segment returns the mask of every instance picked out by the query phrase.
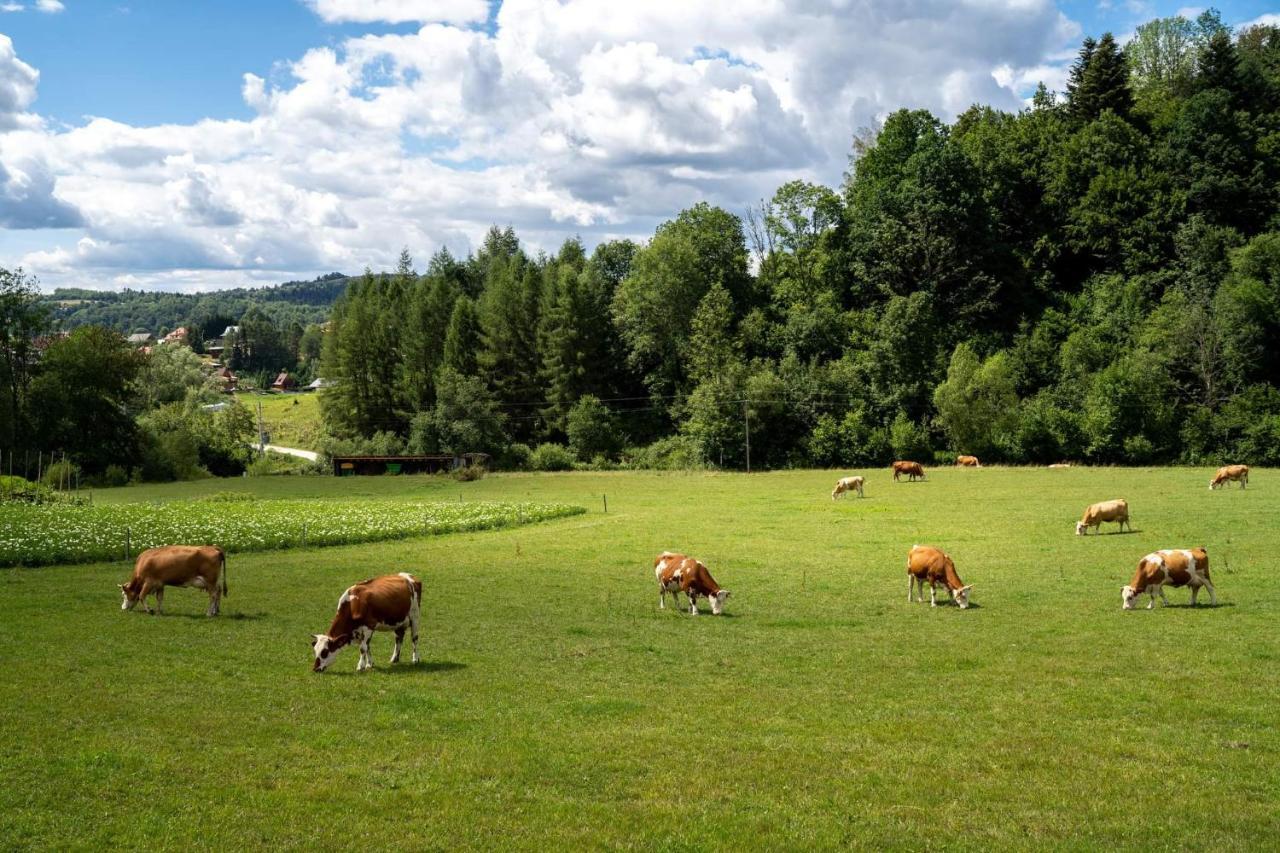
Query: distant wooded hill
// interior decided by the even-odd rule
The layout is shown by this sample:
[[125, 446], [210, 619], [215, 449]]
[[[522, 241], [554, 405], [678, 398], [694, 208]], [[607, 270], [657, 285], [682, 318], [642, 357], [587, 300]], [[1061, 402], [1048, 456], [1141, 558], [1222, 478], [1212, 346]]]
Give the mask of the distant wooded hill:
[[130, 290], [108, 292], [76, 288], [58, 288], [41, 300], [49, 306], [58, 325], [65, 329], [88, 325], [101, 325], [127, 333], [144, 330], [154, 333], [161, 333], [188, 323], [199, 325], [208, 334], [215, 334], [227, 325], [235, 323], [252, 307], [258, 307], [281, 329], [295, 321], [303, 326], [327, 320], [333, 303], [347, 288], [349, 277], [335, 271], [311, 281], [293, 282], [259, 288], [238, 288], [214, 292], [189, 294]]

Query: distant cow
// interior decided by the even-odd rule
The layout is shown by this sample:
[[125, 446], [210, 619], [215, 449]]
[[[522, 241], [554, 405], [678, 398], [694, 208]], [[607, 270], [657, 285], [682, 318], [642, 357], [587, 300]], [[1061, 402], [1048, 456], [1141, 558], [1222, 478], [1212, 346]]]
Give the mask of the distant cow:
[[969, 606], [969, 595], [972, 585], [964, 585], [957, 573], [952, 559], [941, 550], [930, 546], [914, 545], [909, 553], [907, 564], [909, 583], [908, 602], [915, 601], [914, 592], [918, 584], [920, 595], [919, 601], [923, 602], [923, 589], [926, 582], [930, 585], [930, 606], [936, 606], [936, 584], [942, 583], [958, 606], [963, 610]]
[[1199, 589], [1203, 586], [1209, 591], [1211, 604], [1216, 606], [1216, 595], [1210, 579], [1207, 551], [1203, 547], [1186, 550], [1162, 550], [1151, 553], [1141, 559], [1130, 583], [1122, 588], [1122, 605], [1125, 610], [1132, 610], [1136, 599], [1144, 592], [1149, 593], [1150, 599], [1147, 609], [1153, 609], [1157, 593], [1164, 604], [1169, 605], [1163, 589], [1165, 585], [1177, 587], [1191, 586], [1191, 603], [1195, 606]]
[[864, 497], [864, 481], [862, 476], [855, 476], [839, 479], [831, 495], [833, 500], [839, 496], [847, 492], [856, 491], [859, 497]]
[[1210, 484], [1210, 489], [1213, 490], [1225, 485], [1228, 481], [1239, 481], [1241, 490], [1247, 486], [1250, 468], [1246, 465], [1229, 465], [1218, 469]]
[[1076, 525], [1076, 535], [1087, 535], [1088, 527], [1096, 527], [1100, 533], [1100, 525], [1104, 522], [1118, 522], [1121, 533], [1127, 524], [1132, 532], [1127, 501], [1119, 499], [1092, 504], [1085, 511], [1081, 519]]
[[912, 461], [896, 461], [892, 463], [893, 477], [897, 482], [902, 474], [908, 475], [909, 481], [914, 481], [917, 477], [921, 479], [925, 479], [925, 473], [920, 463]]
[[1070, 463], [1054, 463], [1047, 466], [1050, 469], [1063, 469], [1072, 467]]
[[956, 458], [956, 465], [963, 467], [981, 467], [979, 460], [976, 456], [968, 455], [961, 455]]
[[406, 629], [410, 630], [413, 646], [412, 663], [419, 663], [418, 646], [422, 583], [408, 573], [402, 572], [370, 579], [349, 587], [341, 596], [335, 616], [326, 634], [311, 635], [314, 657], [313, 672], [323, 672], [332, 662], [341, 648], [352, 642], [358, 643], [361, 652], [357, 667], [358, 672], [374, 668], [368, 644], [375, 630], [395, 631], [395, 647], [389, 662], [393, 664], [399, 661], [402, 643]]
[[691, 615], [698, 615], [697, 599], [700, 595], [708, 599], [713, 615], [720, 615], [730, 593], [717, 584], [704, 564], [685, 555], [665, 551], [655, 559], [654, 570], [660, 590], [660, 608], [665, 610], [665, 595], [671, 592], [674, 604], [678, 605], [678, 593], [684, 592], [689, 601]]
[[216, 546], [189, 546], [177, 545], [148, 549], [139, 554], [131, 578], [127, 583], [118, 585], [123, 595], [122, 610], [129, 611], [141, 602], [148, 613], [153, 613], [146, 600], [148, 596], [154, 594], [156, 602], [156, 613], [161, 613], [165, 588], [169, 586], [192, 587], [205, 590], [211, 599], [206, 614], [212, 617], [220, 612], [220, 598], [228, 593], [225, 572], [226, 559], [224, 550]]

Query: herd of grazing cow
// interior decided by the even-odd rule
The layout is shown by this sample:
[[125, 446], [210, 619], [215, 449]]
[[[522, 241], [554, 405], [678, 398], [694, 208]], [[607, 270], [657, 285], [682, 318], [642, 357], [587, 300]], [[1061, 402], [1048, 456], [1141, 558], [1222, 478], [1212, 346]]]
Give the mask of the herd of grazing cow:
[[[369, 644], [375, 631], [394, 631], [396, 644], [389, 663], [399, 662], [404, 633], [412, 635], [412, 663], [419, 663], [418, 647], [422, 583], [407, 572], [367, 579], [343, 591], [328, 631], [311, 636], [314, 673], [326, 670], [342, 648], [355, 642], [360, 651], [357, 672], [374, 668]], [[175, 545], [149, 549], [139, 554], [130, 581], [120, 585], [125, 612], [141, 603], [148, 614], [153, 612], [146, 599], [154, 596], [157, 614], [162, 611], [165, 588], [171, 586], [205, 589], [210, 598], [207, 615], [218, 615], [222, 596], [227, 596], [226, 555], [220, 547]], [[1150, 599], [1147, 609], [1153, 609], [1157, 594], [1168, 605], [1163, 588], [1189, 586], [1194, 606], [1201, 586], [1208, 590], [1211, 604], [1217, 604], [1205, 548], [1159, 550], [1142, 557], [1130, 583], [1122, 588], [1122, 609], [1129, 610], [1144, 592]], [[720, 615], [730, 594], [716, 583], [705, 563], [683, 554], [665, 551], [653, 561], [662, 610], [668, 593], [678, 607], [680, 593], [685, 594], [691, 615], [698, 615], [697, 599], [706, 599], [713, 614]], [[931, 606], [937, 606], [936, 590], [940, 583], [958, 608], [967, 609], [972, 584], [964, 585], [951, 558], [937, 547], [914, 545], [907, 555], [908, 602], [923, 601], [924, 586], [929, 585]], [[1104, 521], [1131, 528], [1127, 501], [1120, 499], [1090, 505], [1076, 525], [1076, 535], [1087, 535], [1090, 526], [1099, 529]], [[1233, 465], [1220, 468], [1210, 482], [1211, 491], [1230, 482], [1248, 483], [1248, 465]], [[905, 473], [911, 481], [925, 478], [922, 466], [917, 462], [897, 461], [891, 466], [895, 482]], [[831, 499], [852, 491], [865, 498], [863, 476], [838, 479]], [[981, 467], [975, 456], [959, 456], [957, 466]]]

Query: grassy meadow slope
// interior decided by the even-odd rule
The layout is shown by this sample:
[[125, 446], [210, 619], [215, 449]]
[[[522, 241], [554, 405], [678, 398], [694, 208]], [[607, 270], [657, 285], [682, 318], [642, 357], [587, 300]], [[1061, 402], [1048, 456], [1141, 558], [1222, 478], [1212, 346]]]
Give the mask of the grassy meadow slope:
[[[568, 502], [590, 507], [588, 515], [517, 529], [356, 546], [230, 556], [224, 616], [206, 620], [202, 592], [172, 590], [164, 617], [120, 613], [116, 586], [129, 571], [123, 563], [0, 571], [0, 837], [4, 846], [347, 849], [639, 847], [643, 848], [974, 847], [1270, 848], [1280, 827], [1279, 586], [1269, 572], [1280, 542], [1280, 474], [1258, 470], [1248, 491], [1208, 492], [1206, 469], [934, 470], [927, 483], [893, 483], [887, 470], [869, 471], [866, 500], [828, 498], [836, 473], [504, 475], [464, 484], [431, 478], [274, 478], [131, 488], [96, 494], [96, 500], [163, 500], [237, 488], [279, 497], [399, 496]], [[389, 635], [374, 638], [375, 672], [355, 675], [356, 652], [347, 650], [324, 676], [311, 675], [308, 635], [325, 629], [342, 588], [376, 572], [412, 570], [424, 581], [423, 665], [388, 667]], [[1122, 613], [1119, 594], [1140, 556], [1153, 548], [1207, 546], [1221, 606], [1189, 609], [1187, 590], [1170, 590], [1171, 608]], [[700, 556], [731, 594], [725, 618], [659, 612], [651, 558], [666, 547]], [[906, 603], [905, 554], [912, 543], [934, 543], [951, 552], [977, 606], [965, 611]], [[1077, 538], [1072, 527], [1086, 503], [1115, 496], [1130, 500], [1136, 532]]]

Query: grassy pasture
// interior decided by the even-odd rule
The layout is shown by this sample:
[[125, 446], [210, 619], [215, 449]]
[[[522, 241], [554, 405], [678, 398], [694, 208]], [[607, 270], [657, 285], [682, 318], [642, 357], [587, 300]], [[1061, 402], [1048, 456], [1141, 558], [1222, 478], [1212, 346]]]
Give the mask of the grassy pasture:
[[281, 446], [313, 450], [318, 450], [319, 440], [322, 428], [318, 393], [313, 392], [263, 394], [241, 393], [236, 398], [256, 416], [258, 403], [262, 406], [264, 427], [270, 438], [270, 443]]
[[[589, 514], [521, 528], [361, 545], [231, 556], [224, 616], [206, 620], [202, 592], [173, 590], [164, 617], [120, 613], [115, 585], [128, 573], [123, 563], [0, 571], [0, 835], [5, 846], [348, 849], [640, 847], [659, 848], [1274, 848], [1280, 827], [1280, 587], [1269, 571], [1280, 544], [1280, 476], [1256, 470], [1249, 490], [1207, 491], [1207, 469], [933, 470], [927, 483], [893, 483], [887, 470], [868, 471], [866, 500], [828, 498], [837, 473], [508, 475], [460, 485], [428, 478], [287, 478], [143, 487], [98, 494], [97, 500], [165, 500], [236, 488], [295, 498], [446, 496], [582, 504]], [[375, 672], [355, 675], [356, 652], [345, 651], [326, 676], [311, 675], [307, 635], [326, 628], [341, 589], [364, 576], [411, 570], [424, 580], [423, 665], [387, 667], [390, 636], [374, 638]], [[1172, 608], [1122, 613], [1119, 593], [1141, 555], [1157, 547], [1207, 546], [1221, 606], [1189, 609], [1187, 590], [1169, 590]], [[732, 593], [725, 618], [659, 612], [650, 561], [664, 547], [699, 555]], [[934, 543], [950, 552], [977, 605], [967, 611], [906, 603], [905, 554], [912, 543]], [[1137, 532], [1077, 538], [1072, 526], [1089, 501], [1127, 497]]]

